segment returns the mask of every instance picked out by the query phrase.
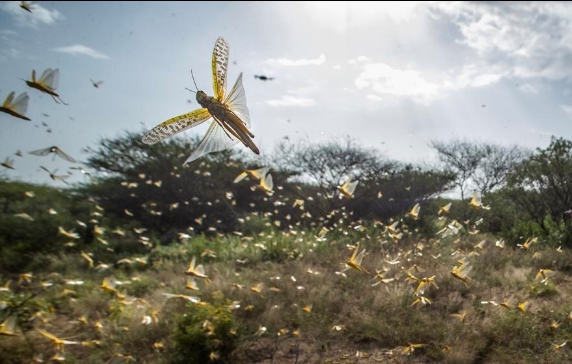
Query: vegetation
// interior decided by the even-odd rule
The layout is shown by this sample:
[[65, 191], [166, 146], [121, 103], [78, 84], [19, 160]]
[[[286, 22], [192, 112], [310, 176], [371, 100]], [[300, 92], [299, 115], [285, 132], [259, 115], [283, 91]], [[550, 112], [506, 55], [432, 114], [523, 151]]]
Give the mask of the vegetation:
[[[184, 168], [181, 163], [196, 142], [176, 138], [151, 146], [140, 143], [140, 133], [128, 133], [113, 140], [103, 140], [91, 152], [85, 167], [95, 171], [91, 181], [64, 190], [7, 180], [0, 182], [0, 356], [7, 364], [62, 357], [69, 363], [141, 362], [146, 363], [237, 363], [432, 362], [437, 363], [567, 362], [572, 356], [566, 343], [572, 333], [571, 274], [572, 142], [555, 138], [547, 148], [532, 152], [467, 142], [433, 143], [443, 159], [460, 161], [432, 168], [393, 162], [348, 140], [316, 145], [308, 143], [282, 144], [264, 166], [229, 151], [210, 155]], [[270, 166], [274, 193], [263, 190], [259, 180], [253, 177], [234, 183], [240, 172]], [[339, 198], [338, 186], [349, 177], [359, 182], [352, 198]], [[473, 188], [483, 193], [481, 204], [470, 206], [467, 192]], [[442, 198], [456, 186], [463, 199]], [[420, 203], [418, 218], [411, 209]]]

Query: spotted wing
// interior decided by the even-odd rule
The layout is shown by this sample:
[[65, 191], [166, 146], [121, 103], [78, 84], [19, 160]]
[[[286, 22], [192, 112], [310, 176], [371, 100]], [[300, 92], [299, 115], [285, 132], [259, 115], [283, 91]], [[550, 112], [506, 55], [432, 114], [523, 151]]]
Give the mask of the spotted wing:
[[50, 90], [54, 91], [58, 88], [59, 84], [59, 69], [51, 70], [53, 69], [49, 68], [44, 71], [44, 72], [38, 81], [38, 83]]
[[211, 115], [205, 107], [192, 112], [172, 118], [158, 125], [143, 136], [142, 141], [146, 144], [154, 144], [166, 138], [174, 135], [195, 126], [199, 125], [209, 119]]
[[250, 119], [246, 101], [245, 91], [242, 84], [242, 72], [237, 79], [233, 87], [227, 96], [223, 103], [240, 118], [247, 127], [250, 128]]
[[231, 139], [225, 130], [221, 127], [219, 122], [215, 119], [211, 124], [196, 150], [191, 154], [184, 164], [189, 163], [209, 153], [221, 151], [229, 148], [238, 143], [238, 139]]
[[223, 37], [219, 37], [216, 42], [213, 52], [212, 63], [213, 81], [214, 95], [217, 100], [221, 101], [225, 98], [226, 86], [227, 70], [229, 55], [229, 46]]

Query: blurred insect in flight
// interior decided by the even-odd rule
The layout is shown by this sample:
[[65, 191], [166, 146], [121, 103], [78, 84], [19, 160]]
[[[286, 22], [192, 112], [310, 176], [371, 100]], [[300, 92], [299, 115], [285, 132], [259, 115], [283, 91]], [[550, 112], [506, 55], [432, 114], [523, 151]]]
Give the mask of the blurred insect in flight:
[[8, 158], [10, 157], [6, 157], [6, 159], [0, 165], [6, 168], [11, 169], [15, 169], [13, 165], [14, 161], [15, 160]]
[[23, 9], [31, 13], [32, 13], [32, 5], [25, 1], [21, 1], [20, 6]]
[[55, 153], [53, 159], [55, 159], [55, 155], [57, 155], [63, 159], [68, 161], [72, 163], [76, 163], [76, 160], [67, 154], [62, 151], [61, 149], [56, 146], [46, 148], [37, 150], [29, 152], [30, 154], [40, 156], [45, 156], [51, 153]]
[[188, 158], [184, 164], [189, 163], [209, 153], [225, 150], [241, 142], [256, 154], [260, 154], [259, 150], [252, 140], [254, 136], [250, 131], [250, 119], [244, 89], [242, 85], [242, 72], [239, 76], [235, 84], [226, 96], [226, 83], [229, 53], [229, 44], [220, 36], [215, 43], [212, 60], [212, 65], [214, 97], [207, 96], [206, 92], [197, 89], [196, 94], [196, 100], [203, 108], [170, 119], [158, 125], [143, 136], [142, 141], [147, 144], [154, 144], [166, 138], [203, 123], [212, 117], [214, 119], [196, 150]]
[[54, 174], [59, 170], [57, 169], [56, 169], [52, 172], [50, 171], [46, 168], [42, 166], [40, 166], [40, 168], [49, 173], [51, 179], [55, 181], [59, 180], [65, 183], [65, 184], [69, 184], [64, 180], [70, 176], [68, 175], [58, 175]]
[[408, 216], [415, 220], [417, 220], [419, 219], [420, 205], [418, 202], [411, 210], [410, 212], [405, 215]]
[[476, 191], [475, 191], [472, 196], [472, 198], [470, 202], [469, 201], [469, 206], [470, 206], [476, 209], [490, 210], [490, 206], [486, 206], [482, 203], [481, 194], [480, 192]]
[[8, 317], [0, 324], [0, 335], [12, 336], [16, 336], [18, 335], [16, 331], [18, 321], [16, 315], [12, 315]]
[[29, 87], [34, 88], [44, 93], [48, 94], [59, 104], [58, 100], [65, 105], [68, 105], [60, 97], [55, 91], [58, 87], [59, 83], [59, 69], [52, 70], [51, 68], [47, 68], [43, 73], [40, 79], [36, 80], [36, 73], [34, 69], [32, 72], [32, 80], [28, 81], [24, 80]]
[[358, 243], [356, 247], [355, 247], [351, 256], [345, 263], [347, 266], [356, 270], [364, 272], [369, 274], [369, 273], [366, 269], [361, 266], [365, 253], [365, 249], [358, 253], [359, 249], [359, 245]]
[[270, 77], [263, 75], [256, 75], [254, 76], [257, 80], [258, 79], [262, 81], [270, 81], [275, 79], [274, 77]]
[[7, 97], [4, 102], [0, 108], [0, 111], [4, 112], [13, 116], [26, 120], [30, 121], [30, 119], [25, 116], [26, 111], [28, 106], [29, 98], [28, 94], [25, 92], [21, 94], [14, 100], [15, 92], [11, 92]]
[[354, 192], [356, 187], [358, 183], [358, 181], [351, 181], [352, 177], [349, 177], [342, 185], [337, 187], [337, 188], [340, 193], [340, 197], [344, 197], [349, 198], [349, 199], [354, 198]]
[[99, 88], [99, 86], [105, 81], [101, 81], [95, 82], [94, 80], [90, 79], [90, 80], [92, 84], [95, 88]]

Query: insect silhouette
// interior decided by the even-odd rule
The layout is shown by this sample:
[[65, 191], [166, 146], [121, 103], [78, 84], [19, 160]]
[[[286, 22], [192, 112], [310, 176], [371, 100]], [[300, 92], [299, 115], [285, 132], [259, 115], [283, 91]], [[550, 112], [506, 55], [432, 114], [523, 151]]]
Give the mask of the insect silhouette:
[[270, 81], [275, 79], [274, 77], [270, 77], [263, 75], [255, 75], [254, 77], [260, 80], [265, 81]]
[[59, 69], [52, 70], [51, 68], [47, 68], [43, 73], [41, 77], [36, 81], [36, 73], [34, 69], [32, 72], [32, 80], [30, 81], [24, 80], [29, 87], [34, 88], [42, 92], [50, 95], [57, 103], [61, 102], [62, 104], [67, 105], [60, 97], [55, 91], [57, 89], [59, 82]]
[[94, 80], [90, 79], [90, 80], [92, 84], [95, 88], [99, 88], [99, 86], [105, 81], [99, 81], [95, 82]]
[[32, 12], [31, 8], [32, 9], [31, 5], [27, 2], [25, 1], [21, 1], [20, 6], [23, 9], [31, 13], [32, 13]]
[[70, 176], [68, 175], [56, 175], [58, 169], [55, 169], [53, 172], [49, 170], [45, 167], [44, 166], [40, 166], [40, 168], [47, 172], [52, 180], [57, 181], [59, 180], [65, 183], [65, 184], [69, 184], [64, 180], [66, 179]]
[[28, 106], [29, 98], [28, 94], [25, 92], [21, 94], [14, 100], [15, 92], [11, 92], [7, 97], [4, 102], [0, 108], [0, 111], [4, 112], [13, 116], [19, 118], [30, 121], [30, 119], [25, 116], [26, 111]]
[[14, 160], [13, 160], [8, 157], [6, 157], [6, 159], [0, 165], [6, 168], [11, 169], [16, 169], [13, 166]]
[[153, 144], [183, 131], [201, 124], [210, 119], [214, 119], [196, 150], [188, 158], [184, 164], [189, 163], [209, 153], [225, 150], [241, 142], [256, 154], [260, 154], [259, 150], [252, 140], [254, 136], [250, 131], [250, 118], [247, 106], [245, 93], [242, 83], [242, 72], [230, 91], [226, 96], [226, 83], [229, 54], [229, 44], [220, 36], [215, 43], [212, 59], [212, 66], [214, 97], [210, 97], [203, 91], [198, 90], [197, 85], [196, 100], [203, 108], [170, 119], [158, 125], [143, 136], [142, 141], [147, 144]]
[[55, 155], [57, 155], [63, 159], [68, 161], [72, 163], [76, 163], [76, 160], [56, 146], [46, 148], [37, 150], [29, 152], [30, 154], [38, 156], [46, 156], [51, 153], [55, 153], [53, 159], [55, 159]]

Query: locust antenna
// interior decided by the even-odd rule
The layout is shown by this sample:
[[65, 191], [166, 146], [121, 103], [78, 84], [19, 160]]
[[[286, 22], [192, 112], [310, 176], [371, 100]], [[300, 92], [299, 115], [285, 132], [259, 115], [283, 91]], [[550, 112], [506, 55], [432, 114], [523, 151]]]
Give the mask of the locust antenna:
[[197, 88], [196, 82], [194, 78], [194, 76], [192, 71], [191, 69], [191, 73], [193, 80], [194, 84], [198, 92], [198, 86]]
[[196, 94], [198, 90], [198, 88], [196, 84], [192, 70], [191, 69], [191, 73], [195, 87], [196, 87], [197, 91], [194, 91], [190, 89], [185, 87], [185, 89]]

